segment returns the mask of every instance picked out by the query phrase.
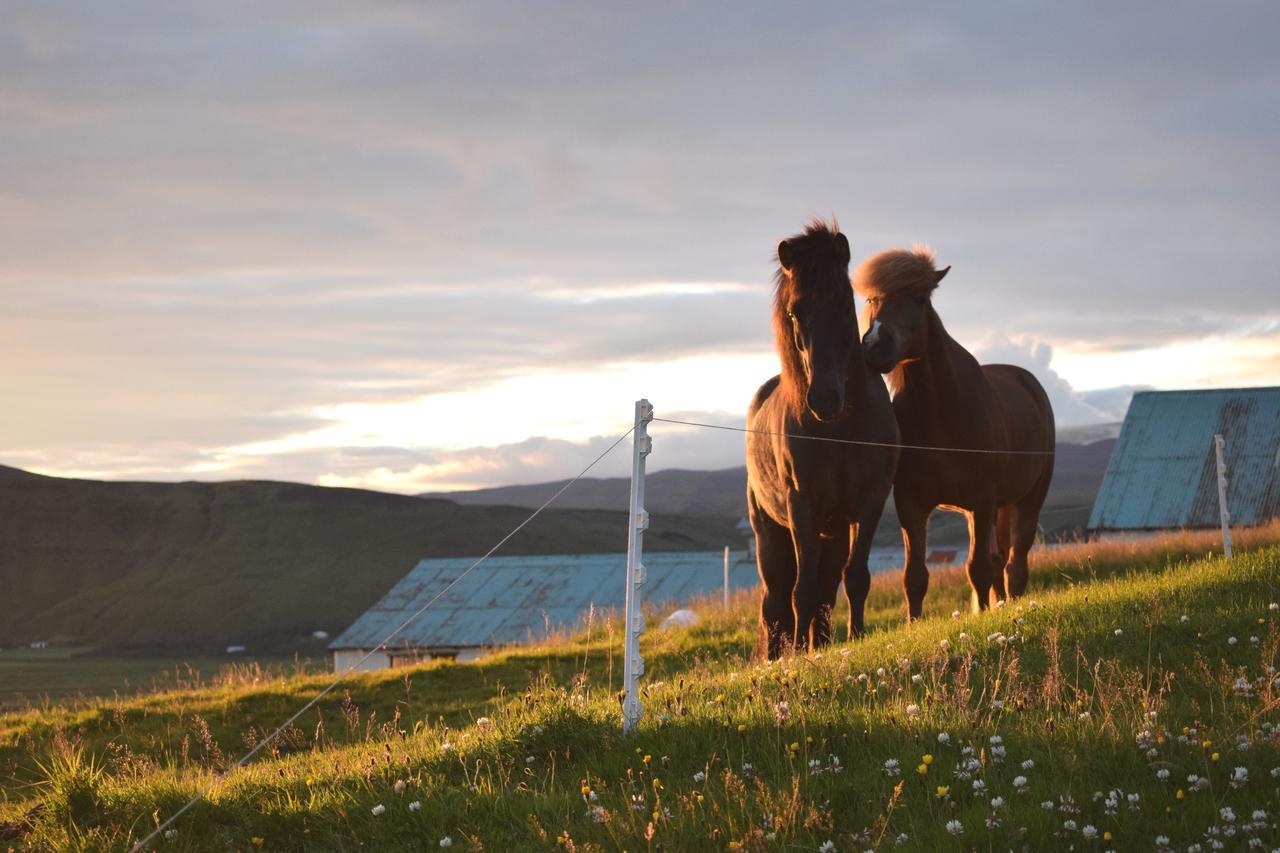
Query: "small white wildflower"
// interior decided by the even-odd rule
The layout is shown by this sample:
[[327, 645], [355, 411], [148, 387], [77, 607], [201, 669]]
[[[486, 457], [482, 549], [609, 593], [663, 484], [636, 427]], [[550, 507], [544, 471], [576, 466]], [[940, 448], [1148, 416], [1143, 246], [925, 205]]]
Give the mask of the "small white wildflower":
[[885, 761], [883, 765], [883, 771], [887, 777], [896, 777], [901, 775], [901, 771], [898, 760], [894, 758], [890, 758]]
[[1066, 819], [1068, 820], [1064, 820], [1063, 825], [1064, 830], [1071, 832], [1076, 831], [1077, 827], [1077, 822], [1071, 819]]
[[1156, 845], [1160, 847], [1164, 847], [1168, 845], [1170, 840], [1168, 836], [1162, 834], [1156, 836], [1155, 841]]
[[1054, 802], [1050, 800], [1046, 800], [1041, 802], [1041, 808], [1045, 810], [1053, 810], [1056, 806]]
[[1161, 781], [1167, 781], [1170, 777], [1170, 770], [1167, 768], [1161, 768], [1157, 770], [1156, 775], [1157, 779]]
[[985, 781], [981, 779], [977, 779], [972, 782], [972, 786], [974, 794], [980, 797], [984, 795], [986, 789], [986, 785]]
[[440, 747], [441, 752], [446, 753], [452, 751], [453, 745], [449, 742], [443, 742]]
[[937, 742], [941, 745], [948, 745], [951, 740], [949, 733], [945, 732], [940, 732], [937, 737]]
[[882, 667], [878, 667], [875, 673], [877, 677], [882, 678], [885, 676], [885, 669]]
[[1121, 628], [1116, 628], [1113, 632], [1115, 636], [1122, 636], [1123, 634], [1123, 629]]
[[953, 610], [951, 617], [954, 619], [961, 619], [961, 612], [958, 610]]
[[918, 685], [922, 682], [922, 676], [919, 674], [914, 674], [910, 677], [913, 684]]
[[445, 836], [440, 839], [439, 844], [440, 848], [446, 848], [451, 847], [453, 843], [453, 839], [449, 836]]
[[945, 651], [949, 649], [950, 644], [948, 639], [944, 638], [945, 639], [940, 640], [939, 645], [941, 649]]
[[1096, 837], [1098, 833], [1096, 827], [1090, 824], [1086, 824], [1081, 830], [1082, 836], [1087, 839], [1092, 839]]
[[908, 717], [915, 718], [919, 716], [920, 712], [920, 708], [918, 704], [911, 703], [906, 706], [905, 710]]
[[393, 785], [393, 789], [397, 794], [401, 794], [405, 789], [406, 785], [405, 781], [401, 779], [397, 779]]
[[992, 710], [1001, 710], [1003, 707], [1003, 700], [999, 699], [993, 699], [991, 705]]
[[1005, 799], [1001, 796], [995, 796], [990, 802], [990, 804], [993, 809], [997, 809], [1001, 807], [1005, 804]]
[[489, 726], [491, 722], [490, 718], [483, 716], [476, 719], [476, 725], [483, 728]]
[[1027, 770], [1035, 769], [1035, 762], [1031, 759], [1026, 759], [1021, 764], [1022, 769]]
[[900, 834], [894, 839], [895, 846], [901, 846], [905, 844], [909, 841], [909, 835], [905, 832]]
[[829, 838], [818, 848], [819, 853], [834, 853], [836, 846]]
[[706, 775], [704, 771], [697, 771], [693, 776], [693, 781], [696, 783], [701, 783], [705, 781]]
[[964, 830], [963, 825], [960, 820], [952, 819], [946, 823], [945, 828], [951, 835], [958, 835], [962, 834]]
[[1028, 779], [1024, 776], [1020, 775], [1015, 777], [1012, 781], [1014, 788], [1019, 790], [1025, 788], [1028, 783]]
[[967, 632], [961, 632], [957, 638], [961, 641], [968, 641], [970, 638]]
[[1273, 602], [1268, 605], [1268, 609], [1271, 611], [1280, 611], [1280, 603]]
[[409, 811], [414, 812], [419, 812], [422, 806], [420, 801], [415, 800], [409, 803], [408, 806]]
[[1228, 639], [1228, 644], [1233, 646], [1237, 644], [1238, 640], [1235, 636], [1230, 636]]
[[385, 813], [386, 809], [384, 805], [378, 804], [372, 807], [371, 811], [374, 816], [380, 816]]
[[1230, 806], [1225, 806], [1219, 809], [1219, 814], [1223, 821], [1227, 823], [1232, 823], [1237, 819], [1233, 810]]
[[1234, 769], [1229, 781], [1232, 788], [1242, 788], [1248, 781], [1248, 769], [1240, 765]]
[[1185, 623], [1189, 622], [1189, 616], [1185, 614], [1183, 614], [1180, 618], [1180, 622]]
[[177, 828], [169, 828], [164, 833], [164, 839], [171, 840], [177, 836], [178, 832]]

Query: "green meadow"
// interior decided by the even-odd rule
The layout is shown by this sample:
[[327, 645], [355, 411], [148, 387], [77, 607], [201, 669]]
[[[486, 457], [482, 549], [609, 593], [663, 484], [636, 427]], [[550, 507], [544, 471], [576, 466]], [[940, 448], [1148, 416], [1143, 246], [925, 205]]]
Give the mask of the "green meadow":
[[47, 704], [0, 714], [0, 834], [15, 849], [126, 850], [210, 785], [210, 794], [147, 846], [155, 850], [367, 850], [469, 849], [660, 850], [1101, 850], [1272, 849], [1280, 845], [1280, 674], [1280, 529], [1241, 532], [1235, 560], [1218, 557], [1208, 534], [1173, 534], [1137, 543], [1084, 543], [1038, 557], [1027, 597], [978, 615], [968, 612], [968, 586], [959, 570], [934, 573], [922, 622], [906, 626], [897, 576], [876, 577], [869, 603], [869, 637], [770, 664], [755, 659], [755, 601], [743, 593], [726, 614], [713, 599], [695, 603], [703, 620], [693, 628], [648, 631], [643, 635], [645, 715], [637, 732], [625, 738], [619, 730], [620, 631], [611, 618], [537, 647], [512, 648], [466, 664], [438, 663], [350, 677], [243, 768], [233, 768], [239, 756], [330, 682], [331, 676], [244, 667], [135, 695]]

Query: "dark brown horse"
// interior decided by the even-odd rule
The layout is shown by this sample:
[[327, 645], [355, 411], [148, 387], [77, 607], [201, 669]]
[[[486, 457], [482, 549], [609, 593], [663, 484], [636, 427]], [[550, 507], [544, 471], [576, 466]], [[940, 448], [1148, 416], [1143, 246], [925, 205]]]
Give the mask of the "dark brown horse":
[[1054, 417], [1046, 392], [1030, 372], [1015, 366], [999, 364], [982, 365], [947, 333], [931, 303], [931, 294], [951, 267], [936, 271], [933, 254], [926, 246], [911, 251], [896, 249], [879, 253], [861, 264], [854, 275], [854, 288], [865, 298], [867, 331], [863, 340], [870, 365], [887, 374], [903, 444], [976, 450], [989, 452], [941, 452], [904, 449], [893, 490], [906, 550], [904, 584], [910, 619], [919, 618], [929, 579], [925, 558], [928, 517], [936, 507], [961, 512], [968, 518], [971, 544], [967, 567], [975, 609], [987, 609], [992, 592], [1001, 601], [1008, 592], [1016, 597], [1025, 591], [1028, 577], [1027, 555], [1036, 535], [1039, 514], [1053, 474], [1055, 435]]
[[893, 479], [898, 449], [816, 440], [820, 439], [897, 444], [898, 432], [885, 384], [864, 360], [848, 273], [849, 243], [836, 226], [815, 221], [802, 233], [778, 244], [773, 324], [783, 372], [760, 387], [749, 408], [746, 449], [749, 518], [756, 536], [758, 566], [764, 588], [761, 610], [762, 648], [771, 659], [794, 647], [801, 650], [830, 641], [830, 614], [842, 579], [850, 605], [849, 636], [861, 636], [865, 601], [870, 583], [868, 552]]

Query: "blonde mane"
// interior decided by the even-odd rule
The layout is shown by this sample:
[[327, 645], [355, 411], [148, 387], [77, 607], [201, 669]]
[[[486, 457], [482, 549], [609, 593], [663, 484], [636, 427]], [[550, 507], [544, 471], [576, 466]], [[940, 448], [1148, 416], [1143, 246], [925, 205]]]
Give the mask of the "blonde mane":
[[933, 250], [925, 244], [915, 244], [911, 250], [899, 248], [884, 250], [863, 261], [856, 269], [852, 278], [854, 290], [864, 298], [871, 296], [884, 296], [903, 291], [914, 291], [927, 294], [937, 287], [938, 279]]

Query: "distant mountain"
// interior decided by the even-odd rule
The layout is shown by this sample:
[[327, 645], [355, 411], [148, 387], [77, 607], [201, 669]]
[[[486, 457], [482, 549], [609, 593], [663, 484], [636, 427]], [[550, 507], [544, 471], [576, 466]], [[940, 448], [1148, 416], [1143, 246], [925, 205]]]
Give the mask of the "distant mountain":
[[[1115, 443], [1118, 424], [1065, 433], [1083, 437], [1084, 443], [1058, 442], [1053, 483], [1040, 522], [1047, 534], [1061, 536], [1074, 534], [1085, 525]], [[742, 467], [713, 471], [670, 469], [651, 474], [646, 479], [646, 507], [657, 519], [666, 514], [707, 513], [745, 515], [746, 468]], [[465, 505], [537, 507], [569, 481], [555, 482], [433, 494], [422, 497], [443, 498]], [[626, 509], [629, 501], [629, 480], [625, 478], [579, 480], [555, 504], [564, 507]], [[938, 544], [957, 544], [968, 540], [964, 520], [957, 515], [938, 512], [931, 523], [931, 540]], [[878, 529], [877, 543], [888, 545], [900, 540], [891, 501]]]
[[[422, 557], [478, 556], [529, 515], [520, 507], [481, 507], [352, 489], [325, 488], [279, 482], [165, 483], [104, 482], [46, 477], [0, 466], [0, 646], [49, 640], [124, 649], [190, 653], [220, 651], [227, 643], [245, 644], [254, 652], [320, 648], [306, 637], [317, 628], [336, 634], [375, 602]], [[626, 550], [626, 508], [548, 509], [502, 547], [505, 554], [584, 553]], [[734, 515], [694, 517], [664, 512], [646, 537], [646, 547], [655, 550], [712, 550], [737, 540]]]

